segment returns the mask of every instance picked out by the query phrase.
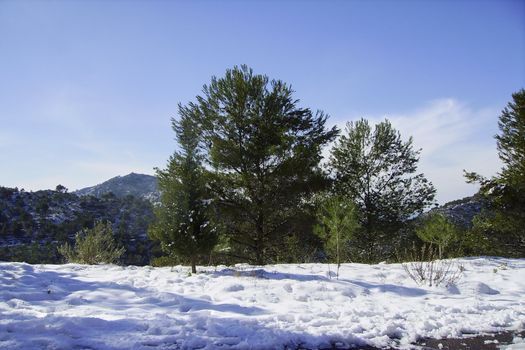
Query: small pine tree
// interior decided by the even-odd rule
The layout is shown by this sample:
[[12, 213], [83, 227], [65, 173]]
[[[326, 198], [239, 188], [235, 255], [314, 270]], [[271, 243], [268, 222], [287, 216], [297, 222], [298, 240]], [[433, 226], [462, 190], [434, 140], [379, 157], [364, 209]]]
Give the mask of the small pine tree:
[[160, 242], [162, 250], [166, 253], [190, 260], [192, 273], [196, 273], [196, 264], [199, 257], [209, 255], [217, 243], [217, 235], [216, 228], [210, 223], [209, 210], [210, 201], [206, 194], [205, 170], [201, 164], [202, 156], [199, 149], [200, 131], [198, 125], [194, 119], [190, 109], [179, 106], [180, 119], [171, 121], [181, 150], [169, 159], [167, 170], [157, 170], [158, 183], [162, 193], [161, 198], [161, 204], [156, 210], [156, 222], [149, 227], [149, 234], [151, 238]]
[[445, 249], [458, 240], [459, 232], [455, 225], [451, 222], [442, 214], [431, 214], [426, 218], [421, 226], [416, 229], [416, 233], [419, 238], [425, 242], [436, 245], [438, 248], [438, 258], [442, 259]]
[[68, 263], [92, 264], [109, 263], [107, 264], [116, 263], [126, 250], [122, 247], [118, 248], [113, 236], [112, 227], [110, 222], [97, 222], [92, 229], [84, 229], [78, 232], [75, 237], [75, 245], [73, 248], [68, 242], [58, 248], [59, 253], [63, 256]]
[[339, 274], [339, 269], [342, 261], [345, 257], [345, 253], [350, 240], [359, 226], [357, 214], [357, 208], [353, 202], [341, 196], [336, 196], [325, 200], [322, 204], [318, 216], [318, 223], [314, 228], [315, 233], [323, 240], [326, 251], [331, 259], [336, 261], [337, 267], [337, 277]]

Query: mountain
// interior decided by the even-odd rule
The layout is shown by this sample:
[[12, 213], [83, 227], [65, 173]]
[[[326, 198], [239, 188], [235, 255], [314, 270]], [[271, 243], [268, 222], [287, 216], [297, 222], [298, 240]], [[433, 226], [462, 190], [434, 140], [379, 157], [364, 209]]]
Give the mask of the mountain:
[[132, 173], [125, 176], [118, 176], [97, 185], [69, 193], [64, 189], [54, 191], [50, 190], [29, 192], [15, 188], [0, 187], [0, 260], [55, 263], [60, 262], [56, 247], [68, 241], [72, 242], [77, 232], [84, 228], [91, 227], [98, 221], [108, 221], [112, 223], [115, 238], [126, 250], [121, 262], [127, 264], [143, 265], [149, 263], [153, 245], [147, 236], [147, 228], [154, 218], [153, 206], [159, 202], [160, 196], [157, 185], [157, 180], [154, 176]]
[[472, 227], [472, 219], [484, 209], [488, 209], [488, 201], [478, 194], [475, 195], [452, 201], [438, 207], [431, 209], [426, 215], [433, 213], [439, 213], [443, 215], [460, 227], [468, 229]]
[[118, 243], [126, 248], [126, 252], [122, 259], [122, 263], [127, 264], [143, 265], [149, 263], [151, 251], [153, 246], [147, 235], [147, 228], [154, 218], [152, 203], [140, 197], [130, 196], [118, 197], [111, 193], [103, 194], [99, 197], [93, 196], [81, 196], [63, 191], [53, 191], [49, 190], [32, 192], [10, 188], [0, 187], [0, 261], [23, 261], [35, 263], [56, 263], [60, 262], [56, 247], [68, 241], [73, 241], [77, 232], [85, 228], [92, 227], [98, 221], [108, 221], [112, 223], [115, 237]]
[[84, 196], [91, 195], [100, 198], [104, 195], [111, 192], [117, 197], [122, 198], [131, 195], [150, 201], [152, 203], [157, 203], [160, 199], [160, 194], [156, 177], [149, 175], [133, 173], [133, 172], [127, 175], [114, 177], [100, 184], [90, 187], [88, 187], [72, 192], [79, 196]]

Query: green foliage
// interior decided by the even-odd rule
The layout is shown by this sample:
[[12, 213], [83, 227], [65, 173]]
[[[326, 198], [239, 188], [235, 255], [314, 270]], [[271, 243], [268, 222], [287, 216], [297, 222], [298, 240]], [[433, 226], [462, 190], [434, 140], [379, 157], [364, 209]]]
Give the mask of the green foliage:
[[49, 264], [58, 262], [57, 245], [53, 243], [40, 244], [35, 242], [30, 244], [22, 244], [14, 246], [4, 247], [0, 247], [0, 261], [15, 261], [24, 262], [32, 264]]
[[151, 264], [151, 266], [156, 267], [161, 267], [174, 266], [182, 263], [180, 259], [176, 256], [159, 256], [161, 257], [156, 257], [152, 259]]
[[495, 136], [497, 141], [497, 145], [499, 156], [504, 165], [501, 176], [505, 184], [521, 188], [522, 190], [525, 185], [525, 88], [512, 95], [513, 101], [509, 103], [500, 116], [498, 124], [500, 130], [500, 134]]
[[281, 247], [275, 251], [275, 263], [312, 263], [317, 262], [320, 260], [322, 249], [323, 249], [321, 240], [313, 233], [310, 235], [306, 235], [302, 232], [297, 234], [293, 234], [284, 238]]
[[490, 203], [489, 210], [484, 211], [477, 217], [473, 230], [475, 234], [483, 237], [494, 245], [498, 254], [520, 257], [525, 256], [525, 88], [511, 95], [513, 99], [501, 113], [498, 124], [500, 132], [496, 137], [499, 156], [504, 165], [499, 175], [489, 179], [473, 172], [465, 173], [468, 183], [480, 183], [480, 193], [488, 199]]
[[60, 184], [56, 186], [55, 191], [61, 193], [67, 193], [68, 189], [64, 186]]
[[380, 257], [377, 248], [379, 244], [383, 246], [391, 244], [394, 234], [403, 228], [407, 220], [421, 213], [425, 207], [432, 203], [435, 192], [434, 186], [421, 174], [416, 174], [420, 151], [413, 149], [412, 138], [405, 142], [401, 139], [400, 133], [394, 129], [388, 120], [378, 123], [373, 129], [365, 119], [347, 124], [346, 135], [342, 135], [332, 149], [329, 166], [335, 176], [334, 189], [336, 193], [347, 196], [357, 205], [362, 229], [357, 236], [363, 251], [362, 260], [371, 261]]
[[357, 214], [357, 209], [354, 203], [345, 197], [339, 196], [335, 196], [324, 200], [321, 206], [318, 215], [318, 223], [315, 227], [315, 231], [323, 241], [326, 252], [331, 260], [336, 262], [339, 270], [340, 263], [348, 259], [348, 247], [350, 240], [354, 235], [356, 230], [359, 226]]
[[36, 205], [36, 209], [37, 213], [42, 217], [40, 218], [45, 218], [49, 210], [49, 198], [44, 197], [39, 199]]
[[423, 241], [437, 246], [438, 250], [438, 258], [442, 259], [444, 256], [445, 249], [449, 247], [452, 243], [457, 243], [459, 239], [459, 232], [456, 226], [451, 222], [442, 214], [431, 214], [425, 218], [422, 224], [416, 228], [416, 234]]
[[[229, 69], [223, 78], [212, 78], [211, 83], [203, 87], [203, 96], [198, 96], [197, 101], [181, 108], [181, 112], [199, 123], [202, 130], [202, 144], [203, 156], [210, 170], [208, 177], [209, 192], [213, 195], [214, 206], [223, 231], [228, 237], [231, 254], [242, 260], [260, 264], [276, 260], [278, 249], [289, 236], [301, 234], [300, 219], [308, 216], [308, 209], [304, 207], [308, 197], [326, 186], [325, 176], [319, 167], [322, 146], [333, 140], [337, 133], [336, 129], [325, 130], [326, 115], [321, 112], [313, 113], [309, 108], [299, 108], [290, 86], [278, 80], [270, 81], [267, 76], [254, 74], [247, 66]], [[306, 229], [305, 235], [312, 230], [311, 226]]]
[[472, 228], [465, 232], [463, 237], [461, 246], [463, 254], [467, 256], [484, 255], [504, 255], [509, 254], [502, 251], [496, 235], [490, 234], [490, 225], [487, 225], [486, 217], [491, 215], [485, 211], [483, 211], [472, 219]]
[[125, 251], [123, 247], [118, 248], [113, 236], [112, 227], [110, 222], [97, 222], [92, 229], [84, 229], [76, 234], [75, 239], [75, 245], [73, 248], [68, 242], [58, 248], [59, 253], [63, 256], [68, 263], [92, 264], [109, 263], [116, 263]]
[[167, 169], [157, 171], [159, 187], [162, 193], [161, 198], [161, 204], [156, 210], [157, 221], [149, 228], [149, 234], [152, 239], [160, 241], [162, 250], [169, 254], [189, 259], [192, 266], [192, 272], [196, 273], [196, 263], [200, 256], [209, 256], [217, 242], [217, 229], [210, 221], [209, 205], [211, 201], [206, 194], [206, 187], [205, 170], [201, 164], [202, 156], [199, 149], [200, 130], [190, 112], [186, 107], [179, 106], [180, 120], [173, 120], [173, 126], [181, 150], [170, 158]]
[[125, 264], [145, 265], [150, 262], [151, 247], [152, 243], [144, 237], [148, 226], [153, 218], [153, 209], [152, 204], [145, 200], [131, 196], [120, 198], [113, 196], [108, 196], [102, 199], [91, 196], [84, 196], [80, 197], [72, 193], [65, 193], [48, 190], [44, 191], [28, 192], [0, 187], [0, 245], [9, 245], [14, 254], [3, 254], [4, 260], [13, 261], [26, 261], [31, 258], [23, 250], [29, 251], [30, 244], [36, 242], [39, 247], [39, 253], [31, 256], [41, 257], [42, 261], [32, 260], [36, 263], [58, 263], [62, 260], [55, 250], [51, 255], [45, 252], [45, 246], [49, 243], [60, 245], [73, 238], [75, 234], [83, 228], [91, 228], [96, 221], [110, 221], [115, 223], [114, 229], [116, 233], [115, 238], [118, 244], [125, 247], [126, 251], [120, 261]]

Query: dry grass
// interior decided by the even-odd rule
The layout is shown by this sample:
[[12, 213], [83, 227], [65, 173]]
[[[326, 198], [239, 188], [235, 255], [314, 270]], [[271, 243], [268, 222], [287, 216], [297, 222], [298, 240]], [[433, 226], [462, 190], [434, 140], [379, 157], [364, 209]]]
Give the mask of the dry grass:
[[431, 287], [434, 286], [444, 285], [448, 286], [454, 284], [460, 279], [464, 269], [462, 265], [453, 260], [438, 260], [437, 258], [438, 254], [436, 249], [430, 245], [424, 245], [419, 249], [413, 248], [411, 253], [407, 255], [409, 262], [402, 263], [403, 268], [410, 278], [415, 281], [418, 285], [427, 285]]

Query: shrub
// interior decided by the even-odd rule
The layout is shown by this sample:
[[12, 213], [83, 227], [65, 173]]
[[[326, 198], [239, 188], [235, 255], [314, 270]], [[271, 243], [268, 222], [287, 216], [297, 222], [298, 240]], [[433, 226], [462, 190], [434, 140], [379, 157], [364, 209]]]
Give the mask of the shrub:
[[431, 245], [424, 244], [419, 250], [414, 245], [411, 254], [407, 254], [410, 261], [402, 264], [405, 271], [411, 279], [415, 281], [419, 285], [438, 286], [442, 284], [451, 285], [455, 283], [461, 276], [464, 270], [463, 266], [452, 260], [436, 260], [437, 254], [436, 249]]
[[78, 232], [75, 237], [75, 245], [73, 248], [68, 242], [58, 248], [59, 253], [63, 256], [68, 263], [94, 264], [107, 263], [116, 263], [126, 250], [122, 247], [118, 247], [113, 237], [112, 227], [110, 222], [97, 222], [92, 229], [84, 229]]

